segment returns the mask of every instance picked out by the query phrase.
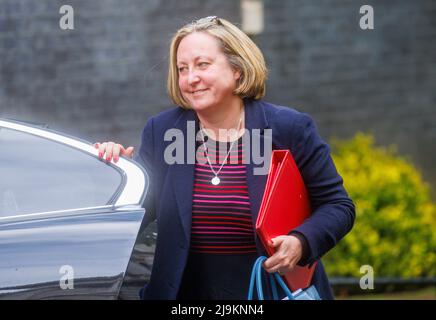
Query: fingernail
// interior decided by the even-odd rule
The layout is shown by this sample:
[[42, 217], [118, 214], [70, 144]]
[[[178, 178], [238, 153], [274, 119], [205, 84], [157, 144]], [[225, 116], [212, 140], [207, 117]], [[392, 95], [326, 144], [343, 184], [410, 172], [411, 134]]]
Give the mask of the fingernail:
[[118, 161], [118, 157], [114, 157], [114, 162], [116, 163]]
[[110, 161], [111, 159], [111, 157], [106, 157], [106, 161]]
[[102, 152], [98, 152], [100, 153], [98, 154], [99, 158], [102, 158], [103, 155]]

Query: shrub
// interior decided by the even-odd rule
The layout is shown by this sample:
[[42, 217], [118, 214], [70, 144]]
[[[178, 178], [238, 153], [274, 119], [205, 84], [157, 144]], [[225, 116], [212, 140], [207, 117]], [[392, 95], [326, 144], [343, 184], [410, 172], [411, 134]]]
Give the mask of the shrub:
[[356, 220], [352, 231], [333, 249], [324, 258], [326, 269], [330, 276], [350, 276], [359, 277], [363, 275], [359, 272], [361, 265], [372, 265], [375, 277], [425, 277], [436, 276], [436, 206], [431, 200], [429, 186], [423, 182], [420, 174], [409, 161], [397, 155], [395, 147], [384, 148], [374, 146], [373, 138], [369, 135], [359, 133], [353, 139], [346, 141], [332, 141], [332, 156], [339, 172], [343, 178], [345, 187], [356, 206]]

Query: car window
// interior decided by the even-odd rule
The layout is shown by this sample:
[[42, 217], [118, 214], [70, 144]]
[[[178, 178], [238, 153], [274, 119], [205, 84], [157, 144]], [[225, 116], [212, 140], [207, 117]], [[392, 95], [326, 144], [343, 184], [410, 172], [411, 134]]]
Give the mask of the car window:
[[0, 128], [0, 217], [42, 212], [101, 206], [111, 203], [118, 190], [123, 182], [122, 174], [115, 168], [84, 152], [66, 145], [27, 133], [5, 128]]

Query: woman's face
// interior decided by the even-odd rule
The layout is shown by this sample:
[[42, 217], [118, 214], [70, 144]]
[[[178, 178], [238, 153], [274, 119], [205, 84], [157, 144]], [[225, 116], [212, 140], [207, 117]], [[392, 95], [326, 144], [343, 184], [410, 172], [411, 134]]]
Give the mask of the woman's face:
[[208, 34], [200, 32], [195, 32], [184, 37], [180, 43], [177, 52], [177, 66], [179, 74], [179, 88], [184, 98], [192, 107], [196, 111], [200, 111], [213, 107], [217, 107], [230, 102], [230, 100], [236, 97], [233, 93], [240, 75], [240, 72], [233, 70], [230, 66], [225, 55], [221, 51], [218, 41], [212, 36]]

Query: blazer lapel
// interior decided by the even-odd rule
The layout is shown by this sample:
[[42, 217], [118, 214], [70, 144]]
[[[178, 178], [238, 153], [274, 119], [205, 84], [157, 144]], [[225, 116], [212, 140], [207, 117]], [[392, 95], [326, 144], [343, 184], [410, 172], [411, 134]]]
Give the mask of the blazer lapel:
[[[188, 155], [187, 153], [193, 151], [186, 147], [190, 142], [192, 147], [192, 141], [191, 133], [188, 133], [187, 126], [189, 121], [195, 122], [195, 133], [198, 130], [198, 121], [195, 112], [191, 110], [188, 110], [183, 113], [176, 122], [174, 127], [182, 131], [184, 139], [184, 153], [185, 159], [184, 164], [174, 164], [169, 166], [169, 178], [172, 184], [178, 207], [178, 212], [183, 228], [185, 237], [188, 244], [190, 239], [192, 212], [193, 189], [194, 177], [195, 163], [188, 163], [187, 159]], [[195, 141], [193, 147], [195, 148]], [[195, 140], [195, 134], [194, 135], [194, 142]]]
[[268, 129], [268, 125], [263, 106], [260, 101], [248, 100], [244, 100], [245, 108], [245, 126], [250, 136], [251, 146], [250, 151], [250, 162], [246, 165], [247, 173], [247, 183], [250, 200], [250, 204], [251, 208], [253, 225], [255, 227], [258, 214], [267, 178], [267, 174], [261, 175], [254, 175], [254, 169], [262, 167], [266, 164], [263, 163], [259, 164], [254, 164], [252, 157], [253, 156], [252, 147], [254, 139], [260, 139], [260, 150], [263, 151], [265, 140], [264, 129]]

